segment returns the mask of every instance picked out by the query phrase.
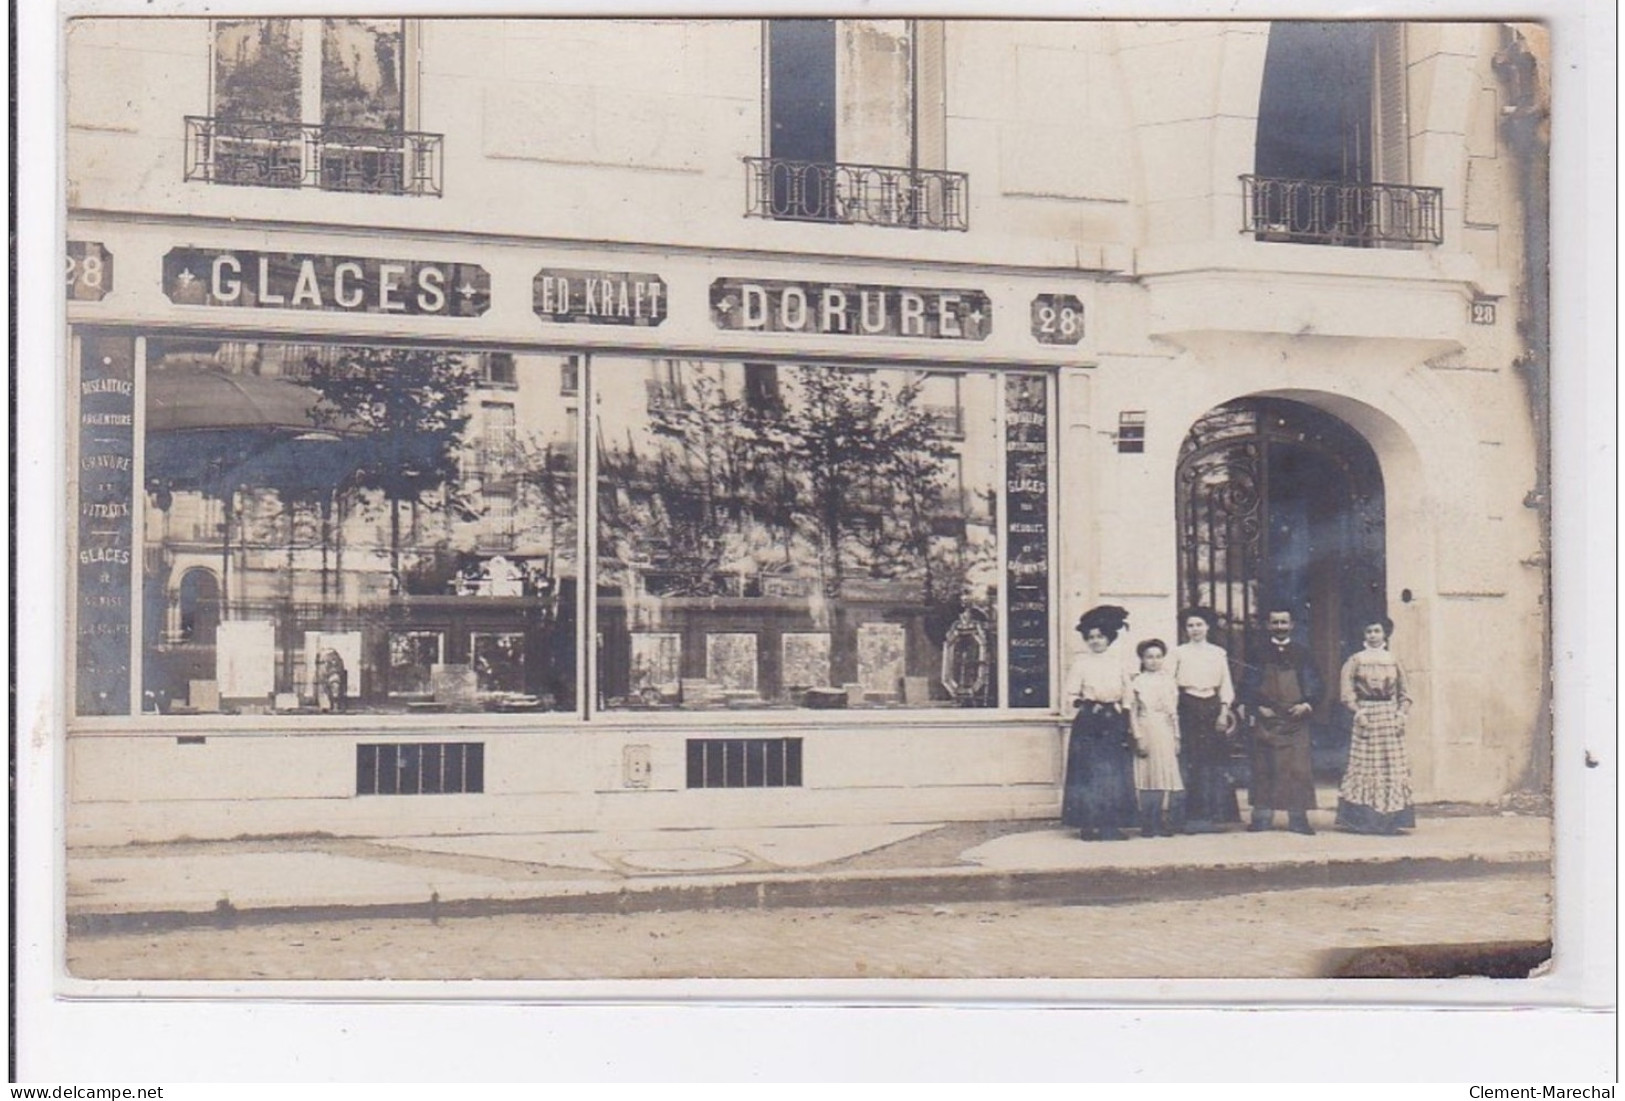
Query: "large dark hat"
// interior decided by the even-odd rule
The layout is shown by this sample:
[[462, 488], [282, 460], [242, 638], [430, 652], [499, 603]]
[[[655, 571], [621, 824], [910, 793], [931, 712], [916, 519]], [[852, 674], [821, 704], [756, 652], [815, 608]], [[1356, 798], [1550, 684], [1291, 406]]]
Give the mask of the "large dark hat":
[[1129, 614], [1127, 610], [1119, 606], [1111, 605], [1100, 605], [1090, 609], [1081, 616], [1076, 629], [1081, 635], [1086, 635], [1093, 629], [1100, 629], [1108, 639], [1115, 640], [1126, 624]]

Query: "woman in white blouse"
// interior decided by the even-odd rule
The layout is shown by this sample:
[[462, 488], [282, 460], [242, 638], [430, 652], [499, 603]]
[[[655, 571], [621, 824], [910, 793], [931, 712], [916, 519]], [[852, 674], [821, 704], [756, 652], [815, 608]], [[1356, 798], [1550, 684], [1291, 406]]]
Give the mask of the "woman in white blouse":
[[1227, 771], [1230, 756], [1229, 733], [1235, 726], [1233, 711], [1235, 694], [1226, 650], [1207, 640], [1218, 621], [1211, 609], [1190, 607], [1180, 617], [1188, 642], [1175, 648], [1172, 655], [1173, 674], [1179, 689], [1179, 726], [1182, 738], [1181, 753], [1187, 794], [1184, 833], [1215, 832], [1221, 824], [1240, 821], [1239, 803]]
[[1069, 670], [1063, 689], [1077, 710], [1068, 741], [1062, 809], [1063, 824], [1078, 829], [1083, 840], [1124, 840], [1123, 827], [1135, 823], [1137, 807], [1133, 776], [1133, 752], [1128, 713], [1129, 687], [1128, 671], [1120, 655], [1109, 649], [1126, 624], [1127, 612], [1118, 606], [1104, 605], [1088, 610], [1076, 626], [1087, 647]]

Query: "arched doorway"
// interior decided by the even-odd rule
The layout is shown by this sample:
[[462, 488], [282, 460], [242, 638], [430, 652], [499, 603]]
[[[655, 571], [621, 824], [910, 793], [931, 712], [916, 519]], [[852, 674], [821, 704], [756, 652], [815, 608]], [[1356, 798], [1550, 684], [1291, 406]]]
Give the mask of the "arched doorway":
[[[1238, 678], [1241, 663], [1265, 641], [1264, 619], [1273, 606], [1292, 611], [1300, 638], [1314, 653], [1328, 691], [1317, 712], [1328, 718], [1340, 712], [1331, 706], [1341, 661], [1361, 644], [1362, 617], [1386, 611], [1386, 548], [1383, 477], [1371, 444], [1344, 422], [1310, 405], [1278, 398], [1245, 398], [1217, 407], [1198, 419], [1182, 445], [1177, 470], [1179, 592], [1182, 604], [1212, 607], [1221, 619], [1217, 641], [1229, 651]], [[1316, 740], [1328, 748], [1336, 733], [1328, 726]]]
[[179, 617], [179, 642], [211, 646], [215, 644], [220, 616], [220, 595], [218, 582], [211, 571], [201, 568], [191, 568], [181, 577], [178, 593]]

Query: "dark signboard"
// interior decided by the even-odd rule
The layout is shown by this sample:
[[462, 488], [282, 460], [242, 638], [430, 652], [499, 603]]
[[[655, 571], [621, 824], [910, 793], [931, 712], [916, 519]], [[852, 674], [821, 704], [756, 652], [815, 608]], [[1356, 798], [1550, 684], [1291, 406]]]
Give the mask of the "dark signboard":
[[559, 323], [607, 324], [652, 327], [660, 325], [667, 316], [667, 286], [660, 276], [647, 273], [623, 273], [562, 269], [542, 269], [533, 279], [533, 310], [543, 320]]
[[1009, 595], [1008, 675], [1010, 707], [1050, 707], [1050, 615], [1048, 410], [1046, 378], [1042, 375], [1012, 374], [1006, 376], [1006, 419], [1005, 442], [1008, 589]]
[[130, 632], [133, 544], [134, 338], [89, 336], [84, 339], [75, 406], [78, 410], [76, 617], [76, 708], [79, 715], [129, 714], [130, 706]]
[[1066, 345], [1077, 344], [1082, 339], [1084, 330], [1084, 309], [1080, 298], [1069, 294], [1040, 294], [1033, 299], [1031, 311], [1032, 334], [1040, 343]]
[[477, 264], [450, 262], [176, 247], [163, 258], [164, 293], [174, 304], [447, 317], [481, 316], [490, 306], [490, 275]]
[[725, 278], [714, 281], [710, 289], [711, 310], [716, 327], [726, 330], [872, 336], [979, 341], [990, 335], [993, 313], [988, 296], [980, 290], [801, 282]]
[[71, 301], [101, 301], [113, 288], [113, 257], [100, 242], [68, 241], [66, 247], [65, 282], [67, 298]]

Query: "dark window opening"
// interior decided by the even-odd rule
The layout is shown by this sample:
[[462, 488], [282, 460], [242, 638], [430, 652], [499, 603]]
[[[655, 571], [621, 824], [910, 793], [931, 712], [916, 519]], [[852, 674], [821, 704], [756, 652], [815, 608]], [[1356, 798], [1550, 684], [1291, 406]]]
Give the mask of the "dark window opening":
[[482, 381], [486, 386], [505, 388], [517, 388], [517, 379], [514, 354], [506, 352], [493, 352], [485, 354], [482, 358]]
[[1271, 27], [1259, 113], [1255, 171], [1258, 176], [1357, 183], [1372, 181], [1372, 82], [1375, 23], [1277, 22]]
[[[776, 160], [831, 165], [836, 159], [836, 22], [832, 20], [789, 19], [769, 21], [769, 156]], [[827, 183], [821, 175], [783, 173], [772, 175], [772, 210], [791, 216], [816, 217], [832, 208], [824, 194]]]
[[1117, 449], [1119, 453], [1143, 453], [1145, 449], [1146, 413], [1142, 411], [1125, 411], [1120, 413], [1118, 430], [1116, 436]]
[[968, 229], [968, 177], [946, 170], [944, 37], [940, 20], [766, 20], [765, 157], [747, 157], [748, 215], [784, 220], [961, 230]]
[[1272, 24], [1261, 90], [1254, 173], [1244, 178], [1245, 229], [1263, 240], [1355, 246], [1436, 243], [1441, 242], [1442, 195], [1439, 189], [1409, 186], [1406, 66], [1404, 28], [1400, 23], [1286, 21]]

